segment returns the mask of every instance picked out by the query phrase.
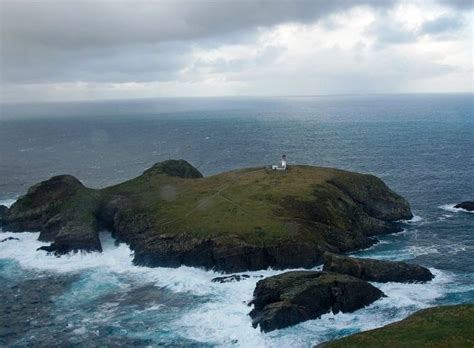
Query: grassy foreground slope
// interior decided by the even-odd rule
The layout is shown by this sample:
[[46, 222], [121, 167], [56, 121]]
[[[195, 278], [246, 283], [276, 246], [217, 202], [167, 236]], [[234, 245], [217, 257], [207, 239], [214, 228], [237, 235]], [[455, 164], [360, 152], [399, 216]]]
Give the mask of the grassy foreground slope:
[[445, 306], [427, 309], [419, 311], [403, 320], [374, 330], [363, 332], [334, 341], [322, 344], [321, 347], [330, 348], [340, 348], [401, 347], [405, 347], [410, 348], [414, 347], [439, 348], [444, 347], [461, 348], [463, 347], [470, 348], [474, 347], [474, 304], [467, 304], [465, 305]]

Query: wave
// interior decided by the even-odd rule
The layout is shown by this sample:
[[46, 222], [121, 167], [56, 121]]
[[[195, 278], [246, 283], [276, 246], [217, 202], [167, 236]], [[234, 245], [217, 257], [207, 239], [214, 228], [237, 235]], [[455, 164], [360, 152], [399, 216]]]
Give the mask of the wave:
[[352, 313], [327, 314], [318, 319], [301, 323], [292, 327], [263, 334], [251, 327], [247, 315], [249, 308], [245, 304], [253, 290], [254, 282], [240, 282], [227, 287], [216, 300], [194, 309], [175, 322], [175, 326], [184, 328], [187, 336], [201, 342], [209, 342], [219, 345], [228, 345], [235, 343], [241, 346], [254, 346], [277, 347], [285, 346], [300, 347], [305, 347], [338, 337], [359, 331], [373, 329], [404, 318], [418, 309], [429, 307], [437, 299], [443, 296], [451, 279], [445, 274], [437, 270], [432, 269], [437, 278], [428, 284], [373, 283], [378, 287], [388, 296], [367, 307]]
[[[18, 233], [4, 232], [3, 236], [20, 238], [20, 241], [10, 240], [0, 244], [0, 259], [14, 259], [22, 268], [42, 272], [67, 273], [74, 272], [82, 274], [81, 281], [74, 284], [70, 292], [63, 295], [56, 303], [70, 309], [71, 302], [81, 308], [85, 302], [94, 300], [109, 292], [126, 291], [132, 285], [151, 283], [160, 288], [165, 288], [176, 293], [186, 293], [207, 299], [201, 303], [183, 307], [178, 315], [167, 324], [182, 337], [205, 344], [277, 347], [285, 346], [302, 347], [307, 346], [355, 332], [374, 328], [402, 319], [416, 310], [430, 306], [447, 292], [451, 281], [449, 275], [434, 269], [435, 279], [427, 284], [403, 284], [395, 283], [375, 284], [388, 296], [365, 308], [352, 313], [342, 314], [327, 314], [316, 320], [309, 321], [284, 329], [265, 334], [252, 327], [248, 313], [251, 309], [247, 304], [259, 279], [284, 272], [271, 269], [246, 273], [251, 277], [236, 283], [214, 283], [210, 280], [221, 273], [183, 266], [176, 268], [155, 268], [139, 267], [132, 264], [133, 253], [126, 244], [116, 245], [109, 233], [100, 233], [103, 249], [103, 253], [75, 253], [56, 258], [35, 249], [46, 244], [37, 240], [38, 233]], [[150, 311], [159, 312], [162, 305], [150, 302]], [[146, 315], [143, 311], [132, 309], [137, 316]], [[113, 320], [106, 315], [103, 320]], [[155, 325], [161, 325], [159, 321]]]
[[8, 207], [9, 208], [15, 203], [17, 199], [16, 198], [14, 199], [10, 199], [0, 200], [0, 205], [4, 205]]
[[418, 215], [414, 215], [411, 219], [405, 220], [399, 220], [399, 222], [404, 223], [410, 224], [417, 223], [423, 221], [423, 219], [422, 217]]
[[446, 211], [453, 213], [457, 213], [461, 212], [468, 213], [474, 213], [474, 211], [470, 211], [460, 208], [455, 208], [456, 203], [451, 203], [449, 204], [445, 204], [438, 207], [439, 208]]

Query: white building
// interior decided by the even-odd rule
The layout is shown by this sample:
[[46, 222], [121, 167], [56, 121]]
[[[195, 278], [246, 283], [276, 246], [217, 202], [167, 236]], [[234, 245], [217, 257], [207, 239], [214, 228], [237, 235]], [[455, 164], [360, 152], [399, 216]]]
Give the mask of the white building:
[[281, 165], [272, 165], [272, 170], [287, 170], [287, 159], [285, 154], [282, 156]]

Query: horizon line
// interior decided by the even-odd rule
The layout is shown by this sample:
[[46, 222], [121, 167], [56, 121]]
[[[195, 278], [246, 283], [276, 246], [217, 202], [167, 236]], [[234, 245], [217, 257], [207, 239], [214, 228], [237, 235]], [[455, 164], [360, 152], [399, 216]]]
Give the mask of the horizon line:
[[205, 96], [165, 96], [147, 97], [125, 98], [112, 98], [90, 99], [49, 100], [34, 100], [12, 101], [5, 101], [0, 99], [0, 105], [13, 104], [35, 104], [58, 103], [71, 103], [94, 102], [100, 103], [102, 102], [125, 101], [146, 101], [172, 99], [258, 99], [289, 98], [306, 98], [329, 97], [352, 97], [375, 96], [417, 95], [444, 95], [467, 94], [474, 94], [474, 90], [472, 91], [442, 92], [397, 92], [375, 93], [345, 93], [323, 94], [306, 94], [284, 95], [227, 95]]

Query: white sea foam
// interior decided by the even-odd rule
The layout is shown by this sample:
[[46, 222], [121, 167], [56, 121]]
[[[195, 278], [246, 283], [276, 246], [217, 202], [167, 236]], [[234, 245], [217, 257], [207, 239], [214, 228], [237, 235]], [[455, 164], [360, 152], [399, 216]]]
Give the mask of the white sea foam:
[[423, 218], [421, 216], [415, 215], [414, 214], [413, 218], [406, 220], [400, 220], [400, 222], [405, 223], [411, 224], [416, 223], [423, 221]]
[[443, 221], [450, 218], [454, 216], [453, 214], [444, 214], [440, 217], [438, 217], [439, 222], [440, 221]]
[[[211, 279], [221, 274], [190, 267], [168, 268], [157, 268], [137, 267], [132, 264], [132, 252], [126, 244], [116, 245], [108, 233], [101, 233], [104, 253], [79, 253], [67, 255], [57, 258], [35, 249], [46, 244], [37, 240], [38, 233], [17, 233], [5, 232], [1, 236], [21, 238], [19, 241], [12, 240], [0, 243], [0, 258], [16, 260], [22, 268], [51, 272], [82, 272], [81, 282], [72, 287], [71, 292], [59, 297], [57, 301], [87, 301], [108, 292], [124, 291], [131, 281], [136, 284], [153, 282], [159, 287], [165, 287], [172, 291], [204, 296], [210, 300], [186, 310], [171, 323], [171, 327], [185, 337], [199, 342], [227, 346], [234, 345], [238, 346], [279, 347], [285, 346], [304, 347], [330, 339], [342, 332], [346, 334], [378, 327], [403, 318], [418, 309], [430, 306], [438, 298], [448, 291], [449, 275], [434, 269], [430, 270], [436, 275], [434, 280], [425, 284], [405, 284], [395, 283], [375, 284], [388, 296], [361, 310], [345, 314], [326, 314], [320, 319], [309, 321], [284, 329], [265, 334], [251, 326], [251, 320], [248, 314], [251, 309], [247, 304], [259, 279], [283, 272], [269, 269], [264, 271], [244, 272], [251, 277], [240, 282], [226, 283], [212, 283]], [[103, 316], [96, 320], [110, 320], [116, 307], [108, 308], [103, 307]], [[433, 250], [408, 250], [409, 253], [417, 254], [435, 251]], [[161, 304], [152, 303], [149, 310], [160, 311]], [[123, 277], [127, 278], [127, 282], [120, 281]]]
[[202, 342], [208, 342], [226, 346], [233, 343], [245, 347], [251, 346], [266, 347], [306, 347], [333, 337], [336, 332], [344, 330], [348, 333], [375, 328], [403, 318], [418, 309], [428, 307], [435, 300], [444, 294], [450, 278], [442, 272], [432, 269], [436, 277], [432, 282], [425, 284], [375, 283], [388, 297], [382, 299], [365, 308], [353, 313], [326, 314], [320, 319], [309, 321], [284, 329], [264, 334], [252, 328], [247, 315], [250, 309], [246, 303], [254, 288], [255, 281], [246, 281], [230, 284], [222, 284], [214, 301], [198, 307], [176, 321], [175, 326], [184, 328], [187, 336]]
[[474, 211], [470, 211], [460, 208], [455, 208], [456, 203], [453, 203], [449, 204], [445, 204], [438, 207], [441, 209], [449, 212], [456, 213], [462, 212], [467, 213], [474, 213]]
[[8, 207], [9, 208], [15, 203], [17, 199], [8, 199], [4, 200], [0, 200], [0, 205], [4, 205]]

